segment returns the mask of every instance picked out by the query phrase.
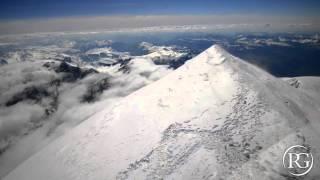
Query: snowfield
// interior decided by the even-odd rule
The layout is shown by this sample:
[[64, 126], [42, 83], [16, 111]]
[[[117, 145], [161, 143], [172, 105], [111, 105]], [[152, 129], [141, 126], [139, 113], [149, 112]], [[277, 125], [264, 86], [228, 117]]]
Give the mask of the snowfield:
[[310, 146], [315, 162], [312, 171], [304, 178], [309, 179], [320, 179], [320, 133], [320, 102], [314, 100], [311, 95], [293, 87], [258, 68], [243, 61], [231, 55], [218, 46], [213, 46], [179, 68], [157, 81], [132, 93], [115, 104], [95, 114], [68, 133], [58, 139], [24, 162], [3, 179], [8, 180], [55, 180], [59, 179], [70, 180], [141, 179], [288, 179], [288, 174], [282, 167], [282, 154], [289, 147], [297, 144]]
[[[64, 53], [63, 48], [56, 52], [57, 49], [52, 48], [54, 52], [51, 52], [49, 47], [36, 48], [34, 47], [18, 51], [20, 61], [14, 61], [9, 58], [9, 62], [0, 67], [0, 175], [0, 179], [6, 175], [24, 161], [57, 138], [76, 126], [89, 117], [99, 111], [116, 102], [140, 88], [159, 79], [172, 71], [169, 64], [156, 65], [151, 58], [139, 56], [131, 56], [127, 59], [128, 52], [119, 52], [109, 48], [110, 53], [98, 53], [95, 61], [86, 62], [79, 54], [70, 56]], [[108, 58], [114, 62], [106, 62], [106, 56], [111, 56]], [[75, 51], [67, 48], [65, 52]], [[98, 49], [91, 49], [93, 53]], [[98, 42], [103, 44], [106, 42]]]
[[300, 76], [302, 77], [286, 78], [282, 78], [292, 86], [299, 89], [300, 90], [311, 96], [312, 98], [318, 102], [320, 102], [320, 79], [319, 77], [307, 76]]

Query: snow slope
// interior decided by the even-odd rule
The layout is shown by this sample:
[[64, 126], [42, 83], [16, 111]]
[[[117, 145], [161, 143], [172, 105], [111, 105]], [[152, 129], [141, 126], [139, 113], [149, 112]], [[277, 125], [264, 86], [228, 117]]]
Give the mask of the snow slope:
[[[4, 180], [81, 179], [85, 180], [120, 179], [271, 179], [287, 179], [287, 173], [282, 167], [282, 154], [289, 146], [297, 144], [311, 145], [314, 161], [319, 162], [320, 149], [319, 130], [320, 105], [300, 91], [290, 86], [285, 82], [229, 54], [218, 46], [213, 46], [165, 77], [131, 94], [113, 106], [94, 115], [74, 129], [68, 134], [60, 138], [26, 161], [8, 175]], [[306, 178], [320, 178], [320, 164], [315, 162], [313, 169]]]
[[320, 102], [320, 77], [310, 76], [300, 76], [302, 77], [287, 78], [283, 78], [283, 80], [284, 80], [290, 84], [292, 86], [299, 89], [300, 90], [309, 95], [315, 100], [318, 100], [316, 101]]

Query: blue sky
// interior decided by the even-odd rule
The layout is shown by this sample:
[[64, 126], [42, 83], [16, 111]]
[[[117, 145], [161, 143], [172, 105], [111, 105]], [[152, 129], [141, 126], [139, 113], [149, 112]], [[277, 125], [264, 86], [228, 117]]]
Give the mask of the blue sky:
[[291, 31], [293, 26], [298, 30], [308, 31], [309, 30], [316, 31], [320, 30], [320, 0], [213, 0], [161, 0], [157, 1], [149, 0], [1, 0], [0, 11], [0, 34], [7, 34], [47, 32], [84, 31], [108, 30], [126, 28], [135, 28], [165, 26], [196, 25], [233, 25], [240, 26], [244, 24], [254, 25], [255, 29], [260, 28], [265, 29], [265, 24], [272, 24], [273, 29], [281, 29], [287, 31]]
[[2, 0], [0, 8], [0, 19], [4, 20], [9, 19], [52, 18], [58, 17], [79, 16], [122, 15], [201, 15], [216, 14], [220, 15], [229, 14], [255, 14], [266, 15], [270, 14], [284, 16], [288, 16], [292, 15], [299, 16], [316, 16], [320, 15], [320, 0], [254, 0], [202, 0], [162, 0], [158, 1], [146, 0], [22, 0]]

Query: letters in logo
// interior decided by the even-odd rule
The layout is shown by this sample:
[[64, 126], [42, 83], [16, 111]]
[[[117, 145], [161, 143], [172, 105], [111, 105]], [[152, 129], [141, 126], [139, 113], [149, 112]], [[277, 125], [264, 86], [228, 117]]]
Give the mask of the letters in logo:
[[292, 146], [286, 150], [283, 156], [283, 164], [284, 168], [286, 168], [291, 175], [297, 176], [301, 176], [305, 175], [311, 171], [313, 164], [313, 157], [310, 151], [310, 148], [305, 147], [300, 145], [294, 145], [296, 146]]

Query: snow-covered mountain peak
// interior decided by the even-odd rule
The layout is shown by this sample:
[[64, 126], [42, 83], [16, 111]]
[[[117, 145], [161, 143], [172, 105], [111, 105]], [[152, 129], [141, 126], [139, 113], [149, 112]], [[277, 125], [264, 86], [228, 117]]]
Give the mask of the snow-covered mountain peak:
[[[5, 179], [9, 180], [30, 179], [34, 180], [49, 179], [93, 179], [97, 180], [102, 179], [288, 179], [286, 172], [282, 167], [282, 154], [288, 146], [298, 144], [311, 145], [314, 157], [320, 157], [316, 150], [320, 147], [318, 138], [319, 128], [320, 106], [318, 102], [313, 102], [308, 96], [265, 72], [231, 55], [216, 45], [197, 56], [163, 78], [131, 94], [114, 105], [99, 112], [77, 127], [68, 134], [62, 137], [26, 161], [8, 175]], [[315, 163], [314, 170], [309, 174], [310, 178], [319, 176], [319, 165]]]
[[197, 59], [202, 61], [204, 61], [200, 63], [202, 63], [204, 62], [210, 65], [218, 65], [223, 63], [230, 54], [229, 54], [222, 49], [219, 45], [213, 45], [208, 49], [200, 54]]
[[177, 49], [177, 47], [173, 46], [157, 46], [150, 43], [144, 42], [143, 41], [140, 45], [140, 47], [141, 47], [148, 52], [146, 55], [141, 56], [141, 57], [150, 59], [156, 64], [168, 64], [175, 68], [181, 64], [181, 62], [179, 64], [179, 60], [180, 61], [184, 62], [187, 60], [191, 59], [191, 54], [182, 49]]

